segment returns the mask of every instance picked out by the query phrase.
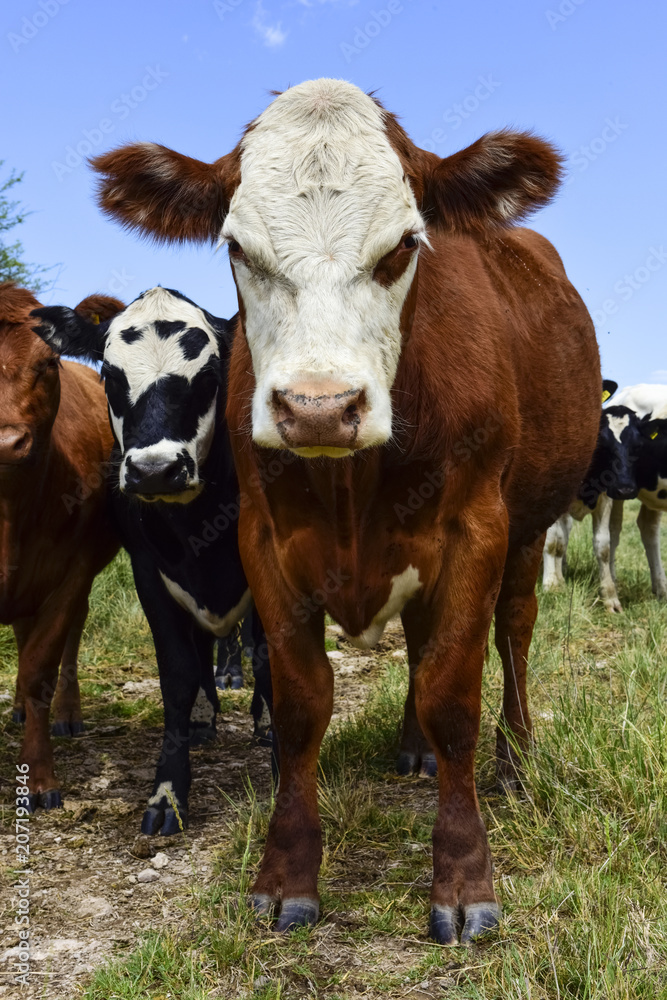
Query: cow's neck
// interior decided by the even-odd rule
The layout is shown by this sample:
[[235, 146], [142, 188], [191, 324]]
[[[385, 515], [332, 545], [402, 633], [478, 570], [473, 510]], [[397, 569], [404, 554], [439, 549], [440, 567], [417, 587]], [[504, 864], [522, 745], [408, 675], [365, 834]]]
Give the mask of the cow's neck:
[[[40, 449], [26, 464], [3, 468], [0, 472], [0, 582], [4, 587], [15, 572], [20, 569], [22, 552], [34, 536], [36, 524], [47, 515], [51, 517], [54, 504], [59, 498], [53, 496], [54, 486], [52, 471], [57, 458], [50, 439], [48, 445]], [[66, 513], [64, 504], [62, 510]]]

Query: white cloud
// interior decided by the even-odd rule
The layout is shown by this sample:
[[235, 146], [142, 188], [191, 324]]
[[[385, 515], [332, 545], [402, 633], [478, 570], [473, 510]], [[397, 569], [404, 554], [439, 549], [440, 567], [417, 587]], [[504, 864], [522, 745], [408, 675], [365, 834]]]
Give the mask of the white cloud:
[[267, 23], [267, 13], [262, 4], [261, 0], [258, 0], [252, 22], [253, 27], [267, 47], [278, 47], [284, 44], [288, 33], [282, 30], [281, 23], [279, 22], [273, 25]]

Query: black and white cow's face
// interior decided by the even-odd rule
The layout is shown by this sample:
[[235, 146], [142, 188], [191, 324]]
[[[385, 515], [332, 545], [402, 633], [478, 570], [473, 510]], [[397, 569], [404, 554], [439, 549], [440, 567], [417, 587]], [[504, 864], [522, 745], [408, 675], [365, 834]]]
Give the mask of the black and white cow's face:
[[592, 508], [596, 505], [600, 493], [606, 493], [611, 499], [624, 500], [635, 498], [638, 492], [636, 465], [642, 441], [639, 419], [634, 411], [624, 406], [609, 406], [601, 413], [599, 432], [596, 447], [586, 479], [579, 496]]
[[637, 477], [639, 488], [639, 499], [652, 510], [667, 510], [667, 418], [653, 418], [649, 415], [640, 422], [642, 437], [642, 443], [637, 464]]
[[119, 483], [121, 491], [149, 501], [159, 500], [187, 503], [204, 487], [199, 471], [209, 452], [215, 428], [219, 394], [222, 390], [221, 335], [227, 324], [216, 319], [178, 293], [157, 286], [142, 295], [106, 324], [72, 327], [71, 310], [41, 309], [42, 326], [38, 331], [56, 350], [101, 360], [111, 424], [121, 456]]

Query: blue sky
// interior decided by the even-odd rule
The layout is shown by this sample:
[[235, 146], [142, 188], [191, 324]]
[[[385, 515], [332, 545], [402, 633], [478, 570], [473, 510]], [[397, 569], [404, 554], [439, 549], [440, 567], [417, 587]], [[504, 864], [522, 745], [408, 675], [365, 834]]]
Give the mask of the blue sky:
[[200, 159], [213, 160], [232, 148], [245, 124], [267, 106], [270, 92], [321, 75], [348, 79], [366, 90], [376, 89], [416, 142], [446, 156], [488, 131], [506, 125], [532, 129], [556, 142], [568, 157], [568, 178], [558, 199], [530, 223], [552, 240], [595, 319], [605, 375], [623, 384], [667, 380], [666, 308], [667, 278], [666, 11], [657, 0], [632, 7], [614, 0], [516, 0], [504, 3], [409, 0], [201, 0], [95, 3], [77, 0], [15, 0], [0, 12], [0, 86], [3, 97], [0, 159], [26, 176], [18, 191], [32, 214], [20, 231], [27, 261], [58, 266], [56, 286], [41, 298], [72, 305], [94, 290], [111, 292], [128, 301], [154, 283], [177, 288], [214, 313], [229, 317], [237, 308], [226, 255], [205, 247], [156, 249], [103, 218], [93, 203], [94, 177], [83, 161], [89, 148], [94, 154], [126, 141], [153, 140]]

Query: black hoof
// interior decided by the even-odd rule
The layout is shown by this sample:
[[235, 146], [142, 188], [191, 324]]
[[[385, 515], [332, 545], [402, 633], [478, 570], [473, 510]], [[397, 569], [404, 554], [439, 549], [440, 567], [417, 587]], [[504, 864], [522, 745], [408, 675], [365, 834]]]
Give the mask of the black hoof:
[[520, 794], [523, 790], [523, 784], [520, 777], [515, 773], [497, 773], [495, 784], [491, 791], [500, 796], [507, 796]]
[[231, 690], [241, 690], [244, 686], [244, 681], [242, 675], [233, 675], [231, 681]]
[[30, 813], [35, 813], [38, 808], [49, 810], [63, 807], [63, 803], [60, 791], [56, 789], [53, 789], [48, 791], [30, 794], [28, 797], [28, 809]]
[[273, 915], [274, 911], [278, 904], [277, 898], [267, 894], [253, 894], [250, 901], [250, 905], [255, 914], [258, 919], [262, 919]]
[[220, 690], [226, 690], [230, 678], [228, 674], [220, 675], [215, 675], [215, 686]]
[[464, 908], [465, 916], [465, 924], [461, 936], [461, 943], [466, 944], [497, 929], [502, 913], [501, 906], [495, 902], [471, 904]]
[[13, 709], [11, 716], [11, 720], [13, 724], [21, 725], [25, 724], [26, 718], [26, 714], [24, 709]]
[[83, 722], [76, 722], [58, 721], [53, 723], [51, 730], [53, 736], [66, 737], [73, 737], [81, 734], [84, 730], [84, 726]]
[[419, 759], [417, 755], [403, 750], [399, 755], [396, 765], [396, 771], [398, 775], [405, 776], [416, 773], [419, 767]]
[[60, 791], [56, 789], [41, 793], [40, 794], [40, 804], [43, 809], [47, 810], [64, 807]]
[[458, 908], [446, 905], [433, 904], [431, 908], [430, 917], [429, 934], [431, 938], [439, 944], [448, 946], [458, 944], [458, 935], [460, 924], [460, 914]]
[[269, 747], [273, 747], [273, 736], [272, 729], [255, 725], [253, 736], [253, 743], [258, 746]]
[[188, 825], [188, 817], [186, 808], [179, 808], [178, 813], [171, 807], [166, 808], [150, 807], [144, 813], [141, 826], [141, 834], [150, 835], [170, 836], [180, 832], [181, 828], [186, 829]]
[[296, 897], [283, 900], [280, 915], [275, 927], [276, 932], [287, 932], [301, 926], [311, 926], [317, 922], [319, 915], [319, 902], [315, 899], [308, 897]]
[[421, 776], [430, 777], [437, 777], [437, 762], [434, 753], [427, 753], [422, 756], [420, 774]]
[[191, 722], [189, 728], [189, 738], [190, 746], [193, 747], [205, 745], [209, 745], [215, 741], [217, 736], [216, 727], [213, 725], [200, 724]]

